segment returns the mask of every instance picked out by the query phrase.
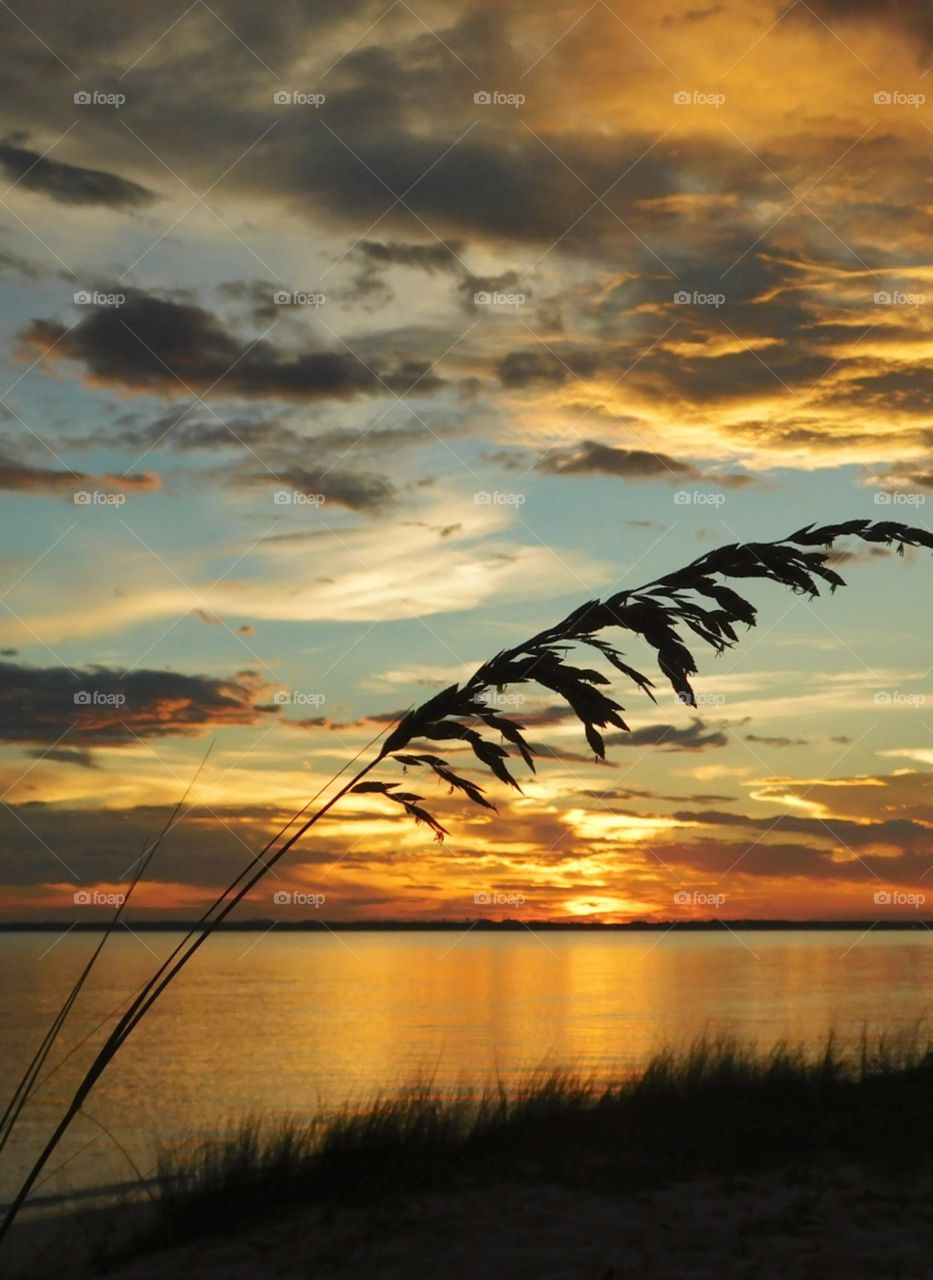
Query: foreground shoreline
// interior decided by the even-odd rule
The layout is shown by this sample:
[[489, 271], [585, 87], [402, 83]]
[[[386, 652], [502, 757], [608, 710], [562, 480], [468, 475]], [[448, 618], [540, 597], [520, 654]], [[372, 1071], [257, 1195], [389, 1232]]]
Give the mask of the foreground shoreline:
[[87, 1217], [59, 1222], [28, 1243], [22, 1239], [11, 1280], [43, 1280], [62, 1273], [83, 1280], [105, 1274], [116, 1280], [163, 1280], [166, 1275], [184, 1276], [186, 1280], [308, 1280], [408, 1280], [443, 1276], [459, 1280], [714, 1280], [721, 1276], [729, 1280], [877, 1280], [878, 1276], [920, 1280], [929, 1275], [929, 1245], [933, 1235], [932, 1180], [893, 1185], [855, 1168], [842, 1168], [801, 1178], [784, 1173], [694, 1180], [651, 1191], [603, 1194], [546, 1183], [510, 1183], [459, 1192], [427, 1192], [368, 1207], [311, 1208], [269, 1213], [187, 1243], [105, 1260], [108, 1240], [119, 1251], [120, 1227]]
[[58, 1215], [25, 1217], [14, 1229], [4, 1263], [14, 1280], [39, 1280], [60, 1273], [62, 1256], [75, 1280], [105, 1273], [126, 1280], [154, 1280], [173, 1270], [197, 1280], [275, 1275], [340, 1280], [444, 1275], [467, 1280], [619, 1280], [623, 1277], [811, 1277], [927, 1276], [933, 1228], [933, 1051], [916, 1037], [882, 1037], [845, 1052], [830, 1039], [816, 1055], [781, 1045], [766, 1053], [725, 1040], [699, 1041], [687, 1052], [662, 1052], [638, 1075], [613, 1085], [554, 1071], [509, 1092], [498, 1085], [480, 1094], [440, 1095], [427, 1083], [400, 1095], [305, 1121], [251, 1119], [233, 1126], [223, 1138], [165, 1151], [152, 1197]]

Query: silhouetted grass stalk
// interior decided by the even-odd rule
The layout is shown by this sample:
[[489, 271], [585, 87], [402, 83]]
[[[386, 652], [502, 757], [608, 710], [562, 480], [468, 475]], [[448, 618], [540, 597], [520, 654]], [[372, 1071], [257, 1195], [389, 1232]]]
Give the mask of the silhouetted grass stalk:
[[209, 747], [188, 787], [159, 834], [138, 859], [133, 877], [121, 902], [117, 903], [97, 945], [92, 952], [17, 1085], [0, 1121], [0, 1154], [5, 1147], [25, 1106], [37, 1088], [37, 1079], [79, 995], [92, 971], [106, 943], [116, 928], [126, 907], [160, 844], [178, 821], [188, 797], [205, 765], [210, 753]]
[[[0, 1241], [4, 1237], [41, 1173], [103, 1072], [148, 1010], [220, 923], [293, 845], [380, 761], [380, 755], [361, 770], [318, 810], [268, 858], [263, 857], [313, 801], [309, 801], [263, 848], [211, 906], [144, 985], [117, 1023], [94, 1058], [60, 1120], [26, 1178], [0, 1226]], [[28, 1094], [20, 1100], [14, 1123], [27, 1099]], [[94, 954], [95, 959], [106, 939], [106, 934]], [[61, 1027], [65, 1018], [60, 1014], [56, 1020]], [[69, 999], [65, 1015], [74, 1002]], [[318, 794], [331, 785], [332, 779]], [[258, 869], [248, 874], [259, 863]]]

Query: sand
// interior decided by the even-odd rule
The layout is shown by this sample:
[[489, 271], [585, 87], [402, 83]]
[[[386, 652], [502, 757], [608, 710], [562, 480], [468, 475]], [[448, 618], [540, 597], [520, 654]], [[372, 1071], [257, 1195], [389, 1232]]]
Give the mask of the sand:
[[[421, 1277], [457, 1280], [698, 1280], [715, 1277], [793, 1280], [845, 1280], [927, 1277], [933, 1272], [933, 1208], [930, 1183], [897, 1188], [853, 1170], [814, 1174], [803, 1181], [775, 1175], [693, 1181], [650, 1192], [604, 1195], [553, 1186], [501, 1186], [480, 1190], [417, 1195], [393, 1207], [298, 1210], [246, 1225], [232, 1223], [229, 1234], [140, 1255], [106, 1271], [115, 1280], [162, 1280], [169, 1275], [191, 1280], [292, 1280], [410, 1280]], [[48, 1228], [25, 1224], [19, 1243], [19, 1275], [38, 1277], [94, 1275], [97, 1268], [78, 1260], [100, 1220], [59, 1223], [57, 1243]]]

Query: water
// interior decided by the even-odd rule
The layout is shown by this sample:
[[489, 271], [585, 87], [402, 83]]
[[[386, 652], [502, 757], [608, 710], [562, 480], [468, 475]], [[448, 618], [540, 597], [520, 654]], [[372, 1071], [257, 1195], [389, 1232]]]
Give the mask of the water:
[[[193, 1139], [222, 1131], [230, 1119], [253, 1111], [298, 1115], [400, 1089], [430, 1074], [441, 1089], [513, 1079], [543, 1066], [567, 1065], [605, 1077], [631, 1072], [661, 1045], [683, 1043], [704, 1032], [726, 1032], [767, 1047], [780, 1038], [817, 1046], [831, 1027], [843, 1041], [856, 1041], [864, 1030], [902, 1029], [927, 1016], [933, 991], [933, 948], [928, 931], [908, 932], [572, 933], [465, 933], [220, 934], [212, 938], [144, 1022], [98, 1085], [53, 1164], [70, 1163], [42, 1192], [124, 1181], [152, 1168], [157, 1140]], [[0, 1063], [0, 1095], [6, 1098], [96, 939], [93, 935], [0, 934]], [[175, 934], [148, 934], [112, 938], [62, 1042], [60, 1055], [130, 995], [178, 939]], [[47, 1084], [0, 1163], [0, 1199], [8, 1199], [61, 1109], [89, 1045]], [[124, 1157], [99, 1124], [126, 1149]]]

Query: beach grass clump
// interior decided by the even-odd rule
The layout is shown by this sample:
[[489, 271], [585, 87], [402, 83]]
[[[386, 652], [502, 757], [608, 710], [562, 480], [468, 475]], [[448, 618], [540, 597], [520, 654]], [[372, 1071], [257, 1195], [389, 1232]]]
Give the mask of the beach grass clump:
[[683, 1050], [661, 1050], [640, 1072], [612, 1082], [559, 1070], [536, 1073], [512, 1088], [503, 1086], [443, 1094], [430, 1085], [304, 1120], [246, 1118], [216, 1140], [161, 1151], [152, 1220], [144, 1235], [147, 1247], [222, 1231], [256, 1214], [315, 1204], [388, 1202], [425, 1190], [459, 1190], [498, 1183], [557, 1183], [615, 1193], [657, 1187], [700, 1176], [755, 1174], [783, 1168], [798, 1176], [815, 1167], [866, 1167], [892, 1177], [913, 1178], [933, 1167], [933, 1044], [916, 1030], [901, 1036], [877, 1037], [847, 1049], [831, 1038], [815, 1054], [785, 1043], [764, 1052], [726, 1037], [701, 1039]]

